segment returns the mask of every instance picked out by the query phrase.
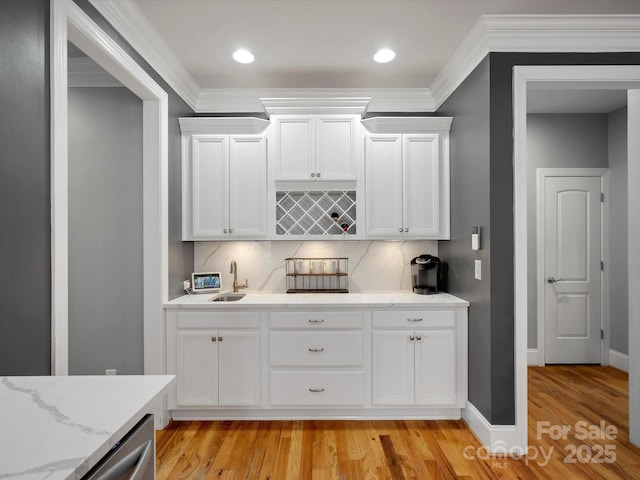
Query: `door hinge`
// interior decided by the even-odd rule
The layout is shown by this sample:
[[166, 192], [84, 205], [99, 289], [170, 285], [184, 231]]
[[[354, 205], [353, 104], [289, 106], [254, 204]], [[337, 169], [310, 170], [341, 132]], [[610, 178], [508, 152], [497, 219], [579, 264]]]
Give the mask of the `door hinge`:
[[604, 271], [604, 261], [600, 261], [600, 265], [601, 271]]
[[603, 339], [604, 339], [604, 331], [605, 330], [601, 329], [600, 334], [600, 338]]
[[601, 192], [600, 199], [602, 203], [605, 201], [605, 194]]

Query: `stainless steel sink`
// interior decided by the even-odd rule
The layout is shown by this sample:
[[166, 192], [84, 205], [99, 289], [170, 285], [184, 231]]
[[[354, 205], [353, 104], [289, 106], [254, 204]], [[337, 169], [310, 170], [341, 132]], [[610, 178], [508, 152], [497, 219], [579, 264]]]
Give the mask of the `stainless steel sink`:
[[213, 298], [211, 301], [218, 302], [228, 302], [237, 301], [245, 297], [247, 295], [243, 293], [224, 293], [226, 294], [221, 294]]

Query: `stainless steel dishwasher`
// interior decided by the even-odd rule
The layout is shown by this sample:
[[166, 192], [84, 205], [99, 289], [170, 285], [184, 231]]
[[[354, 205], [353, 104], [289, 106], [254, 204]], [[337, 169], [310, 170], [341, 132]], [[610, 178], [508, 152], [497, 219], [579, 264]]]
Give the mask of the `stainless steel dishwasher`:
[[81, 480], [155, 480], [155, 438], [154, 419], [153, 415], [148, 414], [119, 441]]

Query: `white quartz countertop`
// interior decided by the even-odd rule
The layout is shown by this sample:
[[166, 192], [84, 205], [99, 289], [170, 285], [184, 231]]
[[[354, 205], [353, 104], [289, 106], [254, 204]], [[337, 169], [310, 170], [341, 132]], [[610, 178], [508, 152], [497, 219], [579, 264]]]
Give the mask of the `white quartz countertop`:
[[0, 479], [37, 480], [79, 479], [94, 465], [147, 413], [151, 413], [152, 405], [174, 380], [174, 375], [142, 376], [88, 376], [0, 377]]
[[292, 294], [280, 293], [249, 293], [239, 301], [225, 302], [215, 302], [211, 301], [217, 294], [200, 294], [186, 295], [172, 300], [165, 304], [165, 308], [214, 308], [218, 309], [261, 308], [273, 308], [340, 307], [371, 307], [375, 308], [394, 307], [418, 308], [465, 307], [469, 305], [467, 301], [446, 293], [441, 293], [433, 295], [422, 295], [411, 292], [338, 293], [296, 293]]

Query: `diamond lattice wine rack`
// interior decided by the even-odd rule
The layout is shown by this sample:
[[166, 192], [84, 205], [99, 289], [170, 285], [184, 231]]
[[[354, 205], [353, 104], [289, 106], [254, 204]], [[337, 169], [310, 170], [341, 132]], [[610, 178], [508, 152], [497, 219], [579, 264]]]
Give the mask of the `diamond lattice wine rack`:
[[356, 235], [356, 191], [277, 191], [276, 196], [276, 234], [284, 236], [293, 235], [297, 236], [312, 235], [322, 235], [326, 236], [341, 235]]

